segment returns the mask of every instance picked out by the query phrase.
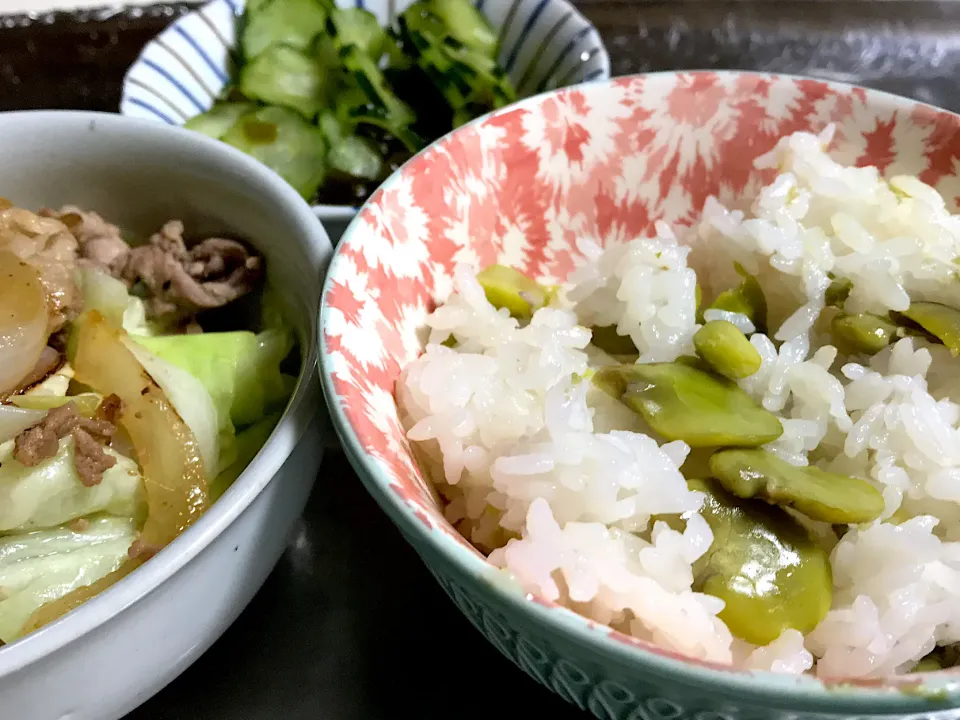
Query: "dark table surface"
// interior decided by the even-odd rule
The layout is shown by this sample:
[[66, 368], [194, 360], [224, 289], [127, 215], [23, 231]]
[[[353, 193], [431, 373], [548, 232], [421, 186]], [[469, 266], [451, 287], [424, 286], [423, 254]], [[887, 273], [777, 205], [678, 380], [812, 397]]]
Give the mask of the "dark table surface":
[[[419, 719], [548, 717], [563, 720], [587, 717], [546, 691], [505, 660], [462, 618], [363, 488], [341, 452], [329, 452], [324, 461], [313, 495], [283, 558], [247, 610], [215, 646], [176, 681], [129, 716], [130, 720], [392, 720], [409, 711]], [[713, 68], [758, 69], [854, 81], [960, 111], [960, 3], [914, 1], [886, 2], [759, 0], [753, 2], [581, 0], [578, 4], [604, 36], [616, 74], [656, 70]], [[117, 109], [122, 75], [145, 42], [190, 6], [175, 4], [136, 9], [0, 17], [0, 110], [38, 108]], [[455, 644], [459, 663], [435, 668], [428, 663], [430, 646]]]

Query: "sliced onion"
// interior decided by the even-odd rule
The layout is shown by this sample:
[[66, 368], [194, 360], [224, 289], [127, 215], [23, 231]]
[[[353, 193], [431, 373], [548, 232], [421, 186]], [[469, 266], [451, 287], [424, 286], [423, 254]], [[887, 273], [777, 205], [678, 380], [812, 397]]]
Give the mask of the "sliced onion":
[[0, 405], [0, 443], [13, 439], [23, 431], [39, 423], [47, 413], [43, 410], [27, 409], [6, 405]]
[[123, 337], [121, 341], [163, 391], [175, 411], [194, 434], [207, 477], [210, 481], [217, 475], [220, 454], [217, 410], [210, 395], [202, 383], [188, 372], [161, 359], [128, 337]]
[[20, 383], [34, 368], [47, 342], [48, 336], [47, 330], [48, 320], [44, 291], [36, 270], [9, 251], [0, 250], [0, 394], [9, 392], [17, 388]]
[[167, 396], [124, 344], [126, 332], [110, 325], [98, 311], [89, 311], [76, 321], [77, 347], [73, 364], [76, 379], [104, 396], [115, 394], [123, 401], [118, 424], [129, 433], [143, 471], [148, 508], [148, 514], [141, 535], [143, 543], [155, 548], [165, 547], [202, 514], [208, 506], [209, 496], [202, 460], [195, 435], [178, 414]]
[[[77, 380], [105, 395], [115, 394], [121, 399], [123, 409], [119, 419], [120, 428], [129, 433], [143, 471], [148, 511], [139, 540], [145, 548], [156, 550], [165, 547], [199, 517], [209, 507], [209, 492], [197, 441], [190, 429], [177, 413], [160, 387], [144, 369], [124, 343], [126, 332], [111, 326], [98, 311], [89, 311], [76, 321], [77, 345], [73, 365]], [[88, 586], [78, 588], [58, 599], [41, 606], [24, 625], [21, 634], [27, 634], [55, 620], [101, 592], [142, 564], [147, 557], [140, 555], [128, 559], [115, 571]]]

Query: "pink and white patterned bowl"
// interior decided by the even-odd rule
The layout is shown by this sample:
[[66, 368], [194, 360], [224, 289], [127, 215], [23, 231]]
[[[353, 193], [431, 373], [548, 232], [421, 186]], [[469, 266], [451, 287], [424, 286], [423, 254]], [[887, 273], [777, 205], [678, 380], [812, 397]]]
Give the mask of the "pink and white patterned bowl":
[[956, 717], [960, 688], [955, 675], [945, 673], [864, 683], [827, 684], [812, 678], [787, 678], [738, 672], [686, 660], [615, 632], [514, 588], [446, 522], [404, 436], [393, 394], [397, 374], [422, 351], [424, 318], [449, 291], [456, 263], [506, 263], [546, 282], [562, 281], [577, 260], [576, 237], [591, 236], [606, 244], [624, 242], [650, 232], [655, 221], [689, 226], [710, 194], [732, 204], [746, 202], [771, 175], [754, 170], [752, 160], [786, 134], [837, 124], [832, 152], [842, 161], [875, 165], [888, 174], [917, 174], [955, 204], [960, 194], [960, 116], [876, 91], [809, 79], [746, 73], [694, 72], [631, 77], [543, 94], [484, 118], [445, 137], [408, 163], [376, 192], [344, 235], [326, 278], [320, 323], [321, 361], [327, 401], [344, 445], [363, 482], [419, 553], [458, 606], [487, 637], [527, 672], [576, 704], [602, 718], [815, 718], [924, 713], [924, 717]]

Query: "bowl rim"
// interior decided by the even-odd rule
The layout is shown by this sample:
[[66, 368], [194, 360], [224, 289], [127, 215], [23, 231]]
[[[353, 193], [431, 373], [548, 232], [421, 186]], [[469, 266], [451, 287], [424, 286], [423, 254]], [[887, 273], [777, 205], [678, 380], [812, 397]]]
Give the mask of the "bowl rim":
[[[300, 340], [303, 356], [294, 391], [277, 425], [262, 448], [231, 486], [197, 521], [148, 562], [101, 593], [53, 622], [0, 649], [0, 680], [32, 665], [104, 625], [154, 591], [204, 550], [249, 507], [271, 481], [292, 453], [314, 419], [317, 409], [309, 401], [312, 390], [317, 384], [317, 324], [307, 320]], [[325, 268], [333, 249], [326, 232], [306, 203], [291, 187], [263, 165], [235, 149], [199, 134], [175, 127], [115, 113], [61, 110], [28, 110], [0, 113], [0, 126], [9, 121], [78, 125], [94, 123], [106, 133], [118, 128], [149, 135], [159, 133], [199, 154], [218, 154], [250, 182], [259, 184], [301, 227], [312, 230], [315, 239], [328, 243], [298, 242], [313, 267]], [[315, 315], [319, 304], [319, 297], [310, 300]], [[315, 283], [319, 291], [320, 280], [318, 276]]]
[[[343, 232], [325, 277], [318, 322], [319, 360], [323, 391], [333, 425], [350, 462], [368, 491], [420, 555], [419, 542], [485, 587], [496, 602], [532, 619], [544, 631], [561, 634], [595, 655], [608, 657], [624, 668], [647, 671], [664, 681], [677, 680], [690, 687], [709, 687], [717, 696], [749, 701], [780, 710], [797, 710], [801, 705], [806, 712], [900, 714], [952, 709], [960, 706], [960, 674], [948, 672], [919, 674], [897, 684], [886, 678], [862, 680], [844, 678], [835, 681], [808, 675], [797, 676], [719, 667], [614, 639], [608, 628], [566, 608], [533, 601], [477, 553], [470, 551], [446, 532], [423, 524], [406, 501], [390, 490], [390, 478], [372, 455], [365, 451], [348, 418], [334, 384], [332, 361], [325, 347], [323, 330], [331, 309], [326, 300], [343, 267], [343, 249], [352, 243], [361, 219], [359, 212]], [[716, 76], [727, 79], [747, 77], [821, 83], [840, 93], [864, 92], [867, 99], [900, 109], [922, 107], [954, 117], [960, 129], [960, 114], [917, 100], [858, 85], [802, 75], [756, 71], [698, 69], [637, 73], [540, 93], [483, 116], [439, 138], [390, 175], [365, 204], [364, 208], [382, 191], [397, 183], [424, 154], [446, 143], [451, 136], [506, 112], [540, 105], [547, 98], [573, 92], [603, 94], [620, 82], [665, 81], [679, 77]]]
[[[593, 57], [600, 65], [599, 74], [588, 81], [602, 83], [612, 78], [610, 57], [603, 36], [593, 22], [582, 13], [578, 5], [570, 0], [543, 0], [544, 3], [549, 2], [564, 6], [574, 14], [570, 17], [579, 18], [584, 24], [584, 29], [590, 30], [595, 37], [597, 52]], [[308, 203], [315, 216], [322, 221], [335, 221], [350, 220], [358, 214], [363, 205], [343, 205], [319, 203]], [[171, 24], [161, 32], [161, 35], [193, 16], [200, 16], [201, 11], [216, 3], [223, 2], [237, 18], [242, 15], [248, 0], [208, 0], [198, 6], [175, 18]], [[145, 52], [160, 36], [158, 35], [145, 43], [127, 69], [122, 80], [121, 97], [119, 104], [119, 113], [128, 117], [123, 110], [128, 89], [130, 72], [142, 59]], [[508, 107], [513, 107], [529, 98], [522, 98]], [[356, 0], [357, 6], [363, 8], [362, 1]], [[230, 50], [236, 51], [236, 44]]]

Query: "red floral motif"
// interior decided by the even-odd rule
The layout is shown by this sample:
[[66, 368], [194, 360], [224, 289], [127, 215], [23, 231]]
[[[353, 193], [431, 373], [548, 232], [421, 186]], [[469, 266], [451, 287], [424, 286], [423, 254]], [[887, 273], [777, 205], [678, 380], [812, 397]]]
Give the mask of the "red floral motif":
[[726, 98], [726, 94], [717, 75], [705, 74], [680, 75], [678, 81], [666, 96], [666, 110], [678, 123], [694, 126], [702, 126], [711, 121]]
[[886, 171], [890, 164], [895, 158], [893, 131], [895, 126], [896, 119], [892, 118], [888, 121], [878, 120], [876, 127], [872, 130], [864, 133], [865, 152], [858, 160], [858, 164], [872, 164], [882, 171]]
[[[606, 84], [567, 89], [500, 112], [447, 137], [423, 153], [372, 197], [338, 250], [324, 302], [323, 341], [334, 390], [360, 445], [389, 479], [391, 500], [398, 503], [442, 543], [450, 538], [475, 552], [444, 518], [406, 440], [392, 395], [399, 373], [422, 349], [424, 317], [451, 291], [453, 267], [459, 262], [510, 264], [552, 282], [564, 279], [579, 258], [575, 240], [586, 235], [603, 244], [625, 242], [650, 231], [655, 220], [690, 225], [710, 194], [742, 207], [769, 176], [753, 169], [752, 159], [771, 148], [780, 136], [800, 130], [818, 132], [831, 122], [838, 124], [832, 148], [843, 161], [875, 165], [884, 170], [915, 173], [952, 199], [960, 194], [960, 117], [909, 101], [820, 81], [754, 74], [708, 72], [621, 78]], [[612, 639], [672, 657], [670, 653], [611, 631]], [[555, 604], [533, 598], [547, 608]]]

